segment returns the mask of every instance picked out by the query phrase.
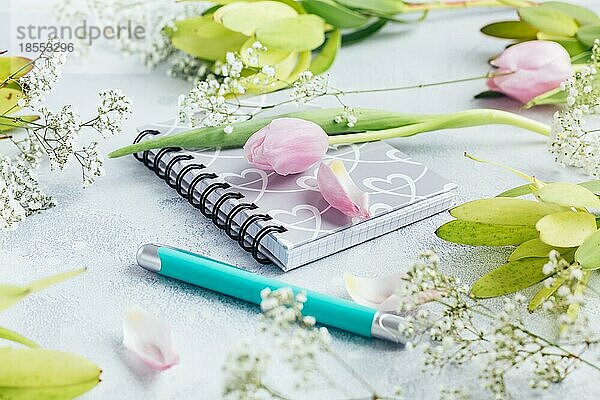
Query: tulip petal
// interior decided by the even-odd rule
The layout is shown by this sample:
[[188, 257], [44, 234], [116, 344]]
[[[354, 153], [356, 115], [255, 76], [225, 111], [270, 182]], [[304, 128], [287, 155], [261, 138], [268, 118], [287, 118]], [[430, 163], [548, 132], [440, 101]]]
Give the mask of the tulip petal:
[[296, 118], [279, 118], [272, 121], [249, 138], [244, 146], [245, 154], [249, 163], [257, 168], [267, 171], [274, 171], [278, 174], [284, 176], [303, 172], [309, 169], [326, 154], [328, 146], [328, 137], [324, 130], [316, 123]]
[[[403, 273], [395, 273], [387, 276], [375, 278], [368, 278], [358, 277], [346, 272], [343, 277], [348, 295], [357, 303], [384, 312], [397, 312], [401, 304], [406, 302], [408, 298], [397, 295], [397, 293], [407, 275]], [[411, 299], [411, 304], [418, 305], [434, 300], [439, 296], [439, 292], [432, 290], [419, 293], [415, 298]]]
[[136, 306], [128, 310], [123, 326], [123, 343], [126, 348], [138, 356], [145, 364], [154, 369], [162, 371], [171, 367], [179, 362], [179, 356], [174, 349], [171, 328], [167, 323], [158, 319], [154, 316]]
[[368, 193], [363, 192], [355, 185], [342, 162], [338, 160], [332, 160], [334, 161], [321, 163], [317, 173], [317, 182], [320, 191], [326, 201], [334, 208], [346, 215], [357, 218], [365, 219], [370, 217], [369, 210], [369, 202]]

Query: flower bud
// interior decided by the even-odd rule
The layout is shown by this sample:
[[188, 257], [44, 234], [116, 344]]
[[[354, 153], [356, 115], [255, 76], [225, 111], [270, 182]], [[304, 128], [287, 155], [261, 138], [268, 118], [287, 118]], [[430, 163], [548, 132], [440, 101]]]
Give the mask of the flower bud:
[[306, 171], [326, 154], [328, 146], [328, 136], [320, 126], [312, 122], [295, 118], [280, 118], [274, 120], [251, 136], [244, 146], [245, 155], [249, 163], [255, 167], [267, 171], [274, 171], [280, 175], [286, 175], [300, 173]]

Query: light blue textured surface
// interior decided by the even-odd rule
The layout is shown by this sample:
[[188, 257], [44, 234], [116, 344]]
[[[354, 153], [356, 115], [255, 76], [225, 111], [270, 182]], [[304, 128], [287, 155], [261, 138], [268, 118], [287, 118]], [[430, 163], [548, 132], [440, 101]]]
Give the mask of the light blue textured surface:
[[[103, 382], [84, 398], [89, 399], [193, 400], [219, 398], [222, 379], [221, 367], [228, 351], [241, 342], [258, 342], [256, 307], [210, 292], [199, 294], [197, 288], [141, 270], [134, 261], [138, 245], [149, 242], [159, 242], [204, 253], [214, 258], [323, 293], [346, 297], [341, 276], [345, 271], [366, 276], [378, 276], [407, 269], [421, 250], [433, 248], [440, 252], [443, 270], [469, 283], [505, 259], [509, 249], [472, 248], [445, 243], [435, 237], [433, 231], [450, 217], [439, 215], [283, 275], [275, 266], [257, 266], [250, 256], [132, 157], [106, 161], [107, 175], [95, 185], [82, 191], [78, 182], [79, 172], [75, 167], [61, 173], [41, 173], [45, 189], [56, 197], [57, 207], [27, 220], [17, 231], [0, 233], [0, 282], [20, 283], [70, 268], [87, 266], [88, 273], [27, 300], [0, 315], [0, 324], [16, 330], [46, 346], [85, 355], [103, 368]], [[479, 28], [490, 21], [513, 18], [515, 12], [503, 10], [465, 11], [432, 13], [425, 23], [390, 26], [374, 38], [342, 50], [331, 72], [334, 86], [346, 89], [397, 86], [481, 75], [488, 70], [487, 59], [503, 49], [505, 42], [480, 35]], [[462, 156], [464, 151], [513, 166], [547, 180], [585, 180], [579, 173], [559, 168], [545, 150], [544, 138], [512, 127], [494, 126], [434, 133], [393, 141], [400, 149], [457, 182], [464, 200], [490, 196], [522, 183], [517, 177], [496, 168], [473, 163]], [[167, 78], [161, 70], [146, 74], [65, 74], [50, 105], [56, 106], [72, 101], [83, 114], [94, 112], [96, 90], [111, 87], [121, 87], [135, 102], [135, 116], [127, 123], [127, 134], [102, 142], [101, 149], [106, 152], [131, 142], [135, 126], [151, 121], [174, 117], [176, 97], [187, 90], [188, 84]], [[401, 350], [392, 345], [334, 331], [334, 347], [375, 386], [388, 393], [400, 385], [409, 398], [436, 398], [440, 385], [476, 385], [477, 365], [452, 369], [439, 376], [421, 375], [420, 354]], [[181, 364], [161, 374], [150, 373], [129, 358], [121, 346], [121, 325], [126, 308], [135, 303], [171, 322], [181, 356]], [[347, 97], [349, 105], [386, 108], [400, 111], [432, 113], [487, 106], [519, 111], [519, 105], [509, 100], [475, 101], [471, 96], [485, 89], [484, 82], [478, 81], [458, 85], [405, 92]], [[597, 397], [598, 372], [581, 369], [569, 381], [539, 396], [550, 399], [591, 399]], [[97, 71], [122, 63], [124, 72], [138, 60], [120, 60], [105, 53], [107, 59], [89, 61], [89, 69]], [[515, 398], [526, 398], [528, 383], [519, 372], [511, 377]], [[541, 121], [549, 121], [553, 109], [543, 108], [523, 113]], [[8, 26], [0, 26], [0, 49], [4, 48]], [[598, 308], [593, 304], [588, 310], [591, 319], [598, 319]], [[290, 378], [282, 374], [276, 382], [285, 388]], [[549, 323], [534, 316], [535, 324]]]

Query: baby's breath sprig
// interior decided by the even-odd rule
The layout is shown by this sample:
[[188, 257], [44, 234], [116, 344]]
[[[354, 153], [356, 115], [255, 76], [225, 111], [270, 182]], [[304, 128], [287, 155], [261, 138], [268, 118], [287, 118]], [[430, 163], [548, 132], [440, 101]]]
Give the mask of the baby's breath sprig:
[[[459, 365], [481, 359], [485, 365], [479, 376], [482, 385], [499, 400], [510, 396], [506, 381], [507, 375], [516, 370], [528, 371], [528, 367], [533, 365], [529, 382], [532, 388], [545, 389], [554, 383], [561, 382], [579, 366], [584, 364], [600, 372], [600, 367], [583, 357], [583, 353], [600, 342], [597, 338], [585, 337], [577, 341], [573, 335], [558, 341], [550, 340], [526, 328], [522, 314], [527, 299], [519, 293], [511, 299], [506, 299], [500, 313], [467, 296], [469, 291], [455, 278], [446, 276], [439, 271], [439, 258], [434, 252], [427, 252], [421, 255], [421, 261], [413, 266], [406, 276], [404, 286], [398, 291], [401, 298], [407, 298], [431, 290], [436, 290], [442, 295], [433, 301], [434, 307], [429, 309], [419, 308], [414, 314], [406, 316], [407, 324], [402, 329], [402, 334], [413, 338], [408, 347], [420, 346], [425, 356], [424, 369], [440, 370], [450, 365]], [[414, 310], [414, 303], [409, 301], [400, 306], [400, 311]], [[475, 324], [475, 317], [483, 317], [485, 328]], [[568, 271], [578, 278], [576, 268]]]
[[600, 41], [596, 40], [593, 47], [590, 63], [575, 73], [573, 77], [564, 82], [561, 87], [567, 94], [566, 106], [561, 110], [555, 113], [548, 147], [558, 163], [564, 166], [571, 166], [580, 168], [589, 175], [600, 178], [600, 133], [597, 129], [591, 130], [586, 128], [586, 123], [589, 118], [600, 111], [600, 87], [593, 82], [598, 79], [598, 69], [600, 65]]
[[[98, 177], [103, 175], [102, 161], [95, 142], [80, 146], [78, 142], [83, 128], [90, 128], [97, 131], [103, 138], [119, 133], [125, 120], [131, 114], [131, 101], [119, 90], [104, 90], [99, 93], [100, 99], [96, 115], [85, 123], [71, 104], [64, 105], [57, 111], [52, 111], [43, 104], [47, 96], [53, 89], [62, 72], [62, 68], [66, 60], [64, 52], [53, 51], [60, 48], [58, 39], [53, 37], [48, 42], [39, 56], [12, 72], [0, 82], [0, 88], [7, 86], [19, 88], [20, 99], [8, 110], [0, 110], [0, 126], [4, 128], [0, 138], [13, 145], [16, 155], [0, 154], [0, 227], [6, 229], [14, 228], [26, 217], [54, 206], [52, 199], [41, 192], [35, 171], [40, 165], [41, 160], [45, 155], [50, 162], [51, 169], [64, 169], [71, 160], [75, 160], [81, 166], [83, 186], [91, 185]], [[20, 109], [33, 111], [39, 115], [24, 117], [13, 114]]]
[[317, 327], [315, 318], [303, 314], [304, 305], [307, 300], [305, 293], [295, 293], [289, 288], [274, 290], [266, 288], [261, 293], [262, 324], [261, 331], [270, 335], [274, 340], [276, 353], [270, 353], [254, 350], [250, 345], [245, 344], [229, 354], [223, 369], [225, 373], [224, 390], [225, 399], [266, 399], [291, 400], [291, 396], [274, 387], [267, 377], [269, 368], [276, 358], [280, 358], [296, 375], [298, 379], [294, 389], [310, 388], [317, 379], [323, 380], [325, 384], [333, 389], [338, 388], [336, 382], [321, 368], [320, 356], [328, 356], [351, 375], [370, 394], [364, 399], [375, 400], [392, 400], [396, 397], [382, 396], [338, 354], [332, 349], [329, 331], [324, 327]]

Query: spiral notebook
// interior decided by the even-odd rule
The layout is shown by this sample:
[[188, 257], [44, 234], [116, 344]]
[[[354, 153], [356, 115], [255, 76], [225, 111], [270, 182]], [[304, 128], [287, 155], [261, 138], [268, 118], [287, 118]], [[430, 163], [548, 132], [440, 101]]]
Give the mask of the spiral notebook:
[[[370, 219], [358, 221], [346, 216], [330, 206], [320, 194], [316, 180], [317, 165], [305, 173], [286, 177], [254, 168], [248, 164], [241, 149], [198, 151], [169, 148], [146, 151], [134, 155], [203, 214], [261, 263], [275, 263], [285, 271], [298, 267], [356, 245], [448, 209], [456, 204], [456, 185], [384, 142], [374, 142], [333, 147], [329, 149], [325, 159], [337, 159], [343, 162], [355, 183], [370, 195]], [[135, 142], [159, 135], [172, 134], [191, 129], [171, 121], [141, 127]]]

